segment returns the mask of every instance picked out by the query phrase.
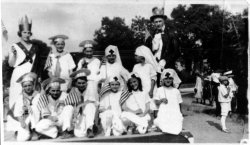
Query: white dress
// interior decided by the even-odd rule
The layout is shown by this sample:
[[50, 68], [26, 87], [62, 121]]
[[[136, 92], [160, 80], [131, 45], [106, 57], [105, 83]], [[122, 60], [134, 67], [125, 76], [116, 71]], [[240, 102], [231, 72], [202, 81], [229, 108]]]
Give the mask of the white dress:
[[197, 89], [197, 91], [195, 95], [195, 98], [197, 98], [201, 99], [203, 95], [203, 91], [202, 80], [201, 78], [197, 76], [196, 78], [196, 82], [195, 89]]
[[[69, 54], [71, 53], [66, 53], [60, 57], [59, 60], [61, 70], [60, 74], [60, 78], [64, 79], [67, 82], [63, 84], [61, 84], [61, 90], [63, 91], [67, 91], [67, 88], [70, 81], [71, 81], [70, 74], [75, 67], [76, 66], [74, 61], [71, 55]], [[53, 54], [53, 53], [48, 56], [51, 57], [52, 64], [53, 65], [48, 68], [48, 71], [52, 73], [53, 77], [55, 74], [57, 61], [56, 54]]]
[[[149, 93], [149, 92], [151, 88], [151, 80], [156, 80], [157, 76], [156, 78], [157, 73], [156, 72], [153, 68], [151, 64], [146, 63], [145, 65], [138, 64], [137, 63], [134, 67], [132, 72], [135, 73], [137, 73], [141, 79], [142, 83], [142, 87], [143, 91]], [[157, 108], [153, 100], [151, 98], [150, 109], [153, 110], [157, 110]], [[156, 86], [155, 84], [154, 89], [153, 96], [156, 92]]]
[[181, 95], [179, 90], [175, 88], [172, 87], [168, 88], [164, 87], [161, 87], [157, 89], [157, 92], [154, 98], [155, 100], [159, 100], [165, 98], [167, 98], [168, 102], [167, 104], [161, 103], [159, 107], [159, 111], [157, 117], [154, 121], [154, 124], [162, 130], [162, 132], [173, 134], [178, 134], [182, 131], [182, 127], [183, 117], [180, 111], [180, 107], [179, 105], [182, 101]]
[[[99, 82], [98, 76], [100, 72], [100, 63], [101, 63], [99, 59], [95, 58], [92, 58], [94, 59], [88, 62], [88, 60], [87, 61], [88, 63], [87, 68], [88, 69], [89, 69], [91, 73], [88, 77], [87, 75], [88, 83], [88, 85], [86, 90], [85, 97], [87, 97], [92, 96], [96, 98], [95, 102], [96, 101], [100, 100], [99, 99], [98, 90], [97, 92], [98, 88], [98, 80]], [[82, 68], [82, 66], [83, 60], [86, 58], [81, 59], [78, 63], [77, 68], [77, 70], [78, 70]]]
[[[134, 111], [140, 109], [141, 109], [143, 113], [146, 111], [146, 104], [149, 103], [150, 103], [150, 99], [148, 93], [139, 91], [133, 91], [131, 96], [127, 99], [125, 103], [128, 108]], [[149, 119], [150, 121], [150, 115], [147, 113], [145, 116], [141, 117], [131, 112], [127, 111], [123, 111], [121, 115], [121, 117], [124, 122], [124, 124], [130, 124], [127, 122], [132, 122], [137, 126], [137, 130], [138, 130], [140, 134], [145, 134], [147, 130]]]
[[[20, 77], [26, 73], [30, 72], [32, 68], [33, 64], [28, 61], [22, 64], [21, 63], [25, 60], [26, 56], [26, 55], [20, 47], [16, 44], [16, 43], [12, 45], [15, 49], [17, 54], [16, 55], [16, 61], [13, 67], [14, 67], [13, 73], [12, 74], [10, 84], [10, 88], [9, 93], [10, 91], [9, 97], [10, 95], [9, 102], [9, 108], [12, 108], [16, 100], [17, 95], [20, 93], [21, 93], [22, 89], [21, 84], [16, 82]], [[9, 52], [9, 57], [14, 57], [14, 54], [11, 52]], [[33, 62], [34, 62], [36, 56], [35, 54], [32, 58]]]

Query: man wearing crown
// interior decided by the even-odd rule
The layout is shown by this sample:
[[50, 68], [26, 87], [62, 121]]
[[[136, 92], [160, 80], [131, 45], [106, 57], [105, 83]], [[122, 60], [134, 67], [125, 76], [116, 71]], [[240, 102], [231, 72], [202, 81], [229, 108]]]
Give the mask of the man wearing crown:
[[9, 108], [12, 108], [14, 104], [17, 99], [17, 95], [22, 91], [22, 88], [20, 84], [16, 82], [18, 78], [26, 73], [31, 72], [36, 72], [36, 66], [33, 64], [38, 64], [34, 62], [37, 61], [37, 53], [38, 47], [31, 42], [30, 38], [32, 35], [31, 29], [32, 25], [32, 22], [28, 20], [28, 19], [27, 15], [19, 21], [19, 29], [17, 33], [17, 34], [20, 38], [20, 42], [16, 43], [13, 44], [9, 52], [9, 58], [8, 62], [11, 67], [14, 67], [14, 70], [12, 74], [10, 85], [10, 92], [9, 97], [10, 95], [9, 102]]
[[[169, 68], [174, 68], [175, 62], [179, 54], [178, 46], [177, 44], [177, 40], [174, 36], [173, 32], [168, 29], [167, 28], [165, 24], [167, 17], [168, 16], [164, 15], [164, 8], [160, 9], [156, 7], [155, 6], [152, 10], [153, 16], [150, 17], [151, 22], [152, 22], [155, 27], [154, 33], [153, 36], [149, 36], [146, 40], [146, 44], [145, 45], [149, 47], [153, 53], [155, 58], [159, 64], [159, 66], [162, 68], [160, 69]], [[157, 84], [159, 85], [160, 75], [161, 74], [158, 74]], [[158, 73], [162, 73], [161, 72], [161, 70], [158, 70]]]

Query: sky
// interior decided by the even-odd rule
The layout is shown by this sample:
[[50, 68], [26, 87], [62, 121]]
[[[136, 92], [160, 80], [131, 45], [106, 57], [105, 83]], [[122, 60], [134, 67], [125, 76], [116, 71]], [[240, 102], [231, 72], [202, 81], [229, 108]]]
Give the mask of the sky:
[[[9, 38], [7, 42], [3, 41], [2, 44], [2, 56], [7, 55], [8, 50], [12, 44], [19, 41], [19, 37], [17, 35], [19, 19], [25, 15], [32, 19], [32, 25], [33, 39], [38, 39], [50, 44], [48, 38], [58, 34], [64, 34], [69, 36], [69, 38], [66, 42], [65, 51], [81, 51], [78, 45], [81, 41], [94, 38], [94, 32], [101, 27], [101, 19], [106, 16], [110, 18], [117, 16], [125, 19], [125, 23], [130, 26], [132, 18], [136, 16], [141, 16], [148, 18], [152, 15], [151, 11], [154, 6], [162, 7], [164, 4], [164, 0], [114, 0], [98, 0], [90, 2], [86, 0], [39, 0], [1, 0], [1, 18], [8, 32]], [[229, 12], [236, 13], [242, 13], [243, 9], [247, 8], [248, 4], [245, 0], [213, 0], [202, 2], [208, 4], [217, 4], [222, 5], [226, 3], [225, 7]], [[180, 4], [202, 3], [195, 0], [188, 1], [178, 0], [165, 0], [165, 13], [170, 19], [172, 10]]]

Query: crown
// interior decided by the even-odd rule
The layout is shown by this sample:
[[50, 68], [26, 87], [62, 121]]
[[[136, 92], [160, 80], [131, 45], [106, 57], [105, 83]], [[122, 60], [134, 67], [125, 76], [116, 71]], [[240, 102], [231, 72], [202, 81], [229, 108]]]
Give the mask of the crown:
[[23, 19], [22, 17], [19, 21], [19, 31], [24, 31], [22, 30], [31, 31], [32, 23], [31, 19], [30, 22], [27, 16], [28, 15], [25, 15]]

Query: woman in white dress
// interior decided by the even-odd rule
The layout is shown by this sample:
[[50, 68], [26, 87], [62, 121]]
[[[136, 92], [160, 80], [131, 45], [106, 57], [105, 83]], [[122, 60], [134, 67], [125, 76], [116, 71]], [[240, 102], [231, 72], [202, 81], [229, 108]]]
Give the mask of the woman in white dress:
[[31, 43], [30, 38], [32, 35], [31, 29], [32, 25], [31, 21], [30, 23], [27, 16], [25, 16], [23, 20], [23, 17], [19, 23], [19, 28], [18, 35], [20, 38], [20, 42], [16, 43], [13, 44], [9, 53], [9, 65], [14, 68], [14, 70], [11, 77], [10, 87], [9, 92], [10, 92], [9, 96], [9, 108], [11, 109], [13, 106], [16, 100], [17, 95], [22, 92], [22, 88], [20, 84], [16, 82], [18, 78], [26, 73], [33, 71], [33, 65], [36, 57], [37, 47]]
[[88, 83], [85, 95], [87, 97], [92, 97], [96, 98], [96, 101], [100, 100], [99, 99], [98, 90], [97, 92], [98, 86], [98, 80], [99, 82], [98, 76], [101, 63], [101, 62], [98, 58], [94, 57], [93, 56], [93, 48], [95, 44], [96, 46], [96, 42], [91, 40], [86, 40], [82, 42], [81, 42], [79, 46], [82, 47], [83, 47], [83, 51], [84, 55], [82, 59], [80, 59], [77, 66], [77, 70], [79, 70], [83, 68], [87, 68], [91, 72], [89, 76], [87, 76], [88, 82]]
[[50, 79], [52, 77], [58, 77], [63, 79], [67, 82], [65, 84], [61, 84], [61, 90], [66, 92], [71, 84], [71, 80], [70, 75], [75, 67], [76, 66], [74, 61], [70, 53], [64, 51], [65, 43], [65, 39], [68, 39], [68, 37], [64, 35], [58, 35], [48, 38], [53, 41], [52, 42], [52, 43], [55, 47], [56, 51], [48, 56], [48, 60], [46, 66], [48, 67], [46, 68], [49, 72]]
[[162, 87], [158, 88], [155, 96], [154, 99], [157, 105], [159, 105], [159, 110], [157, 116], [157, 117], [154, 121], [154, 125], [155, 125], [163, 132], [178, 135], [182, 130], [183, 117], [180, 108], [180, 103], [182, 103], [182, 100], [180, 91], [173, 86], [173, 76], [172, 72], [165, 70], [164, 70], [161, 76], [162, 83]]
[[[194, 87], [195, 96], [194, 96], [196, 100], [196, 102], [197, 104], [199, 99], [202, 104], [203, 100], [203, 82], [202, 77], [199, 71], [197, 69], [195, 72], [196, 76], [196, 80], [195, 89]], [[205, 104], [205, 99], [204, 102]]]

